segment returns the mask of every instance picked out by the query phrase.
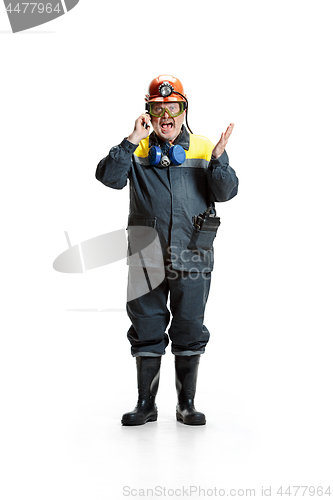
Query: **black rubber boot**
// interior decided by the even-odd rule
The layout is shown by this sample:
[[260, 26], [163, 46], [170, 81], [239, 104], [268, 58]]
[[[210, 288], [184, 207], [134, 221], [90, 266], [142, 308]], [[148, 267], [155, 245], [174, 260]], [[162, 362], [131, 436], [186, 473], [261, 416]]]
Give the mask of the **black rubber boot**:
[[202, 425], [206, 424], [206, 419], [203, 413], [196, 411], [194, 404], [194, 398], [196, 390], [196, 386], [198, 369], [200, 359], [200, 355], [184, 356], [179, 356], [175, 355], [176, 388], [178, 397], [178, 402], [176, 410], [176, 417], [178, 421], [188, 425]]
[[138, 401], [136, 406], [133, 411], [124, 414], [121, 423], [125, 426], [131, 426], [142, 425], [148, 422], [155, 421], [157, 420], [157, 408], [155, 403], [155, 399], [158, 389], [160, 372], [161, 356], [154, 357], [148, 356], [140, 356], [136, 358], [137, 373], [138, 393]]

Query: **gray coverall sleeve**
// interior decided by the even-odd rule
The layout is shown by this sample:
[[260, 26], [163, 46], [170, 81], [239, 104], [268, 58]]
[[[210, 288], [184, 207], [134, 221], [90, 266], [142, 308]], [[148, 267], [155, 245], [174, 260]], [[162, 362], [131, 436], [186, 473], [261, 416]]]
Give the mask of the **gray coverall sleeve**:
[[222, 155], [217, 159], [212, 159], [209, 165], [207, 174], [208, 182], [212, 195], [212, 201], [221, 202], [228, 201], [236, 195], [238, 191], [238, 179], [234, 170], [229, 165], [229, 158], [225, 150]]
[[109, 155], [100, 161], [97, 167], [95, 176], [100, 181], [107, 186], [116, 189], [121, 189], [126, 186], [132, 163], [132, 155], [138, 146], [131, 143], [125, 138], [119, 145], [111, 148]]

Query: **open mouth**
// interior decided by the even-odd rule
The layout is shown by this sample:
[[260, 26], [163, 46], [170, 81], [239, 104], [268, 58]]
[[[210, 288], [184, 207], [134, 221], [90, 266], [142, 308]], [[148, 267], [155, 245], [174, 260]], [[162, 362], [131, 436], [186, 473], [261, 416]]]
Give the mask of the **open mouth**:
[[163, 131], [169, 131], [171, 130], [173, 126], [173, 122], [169, 121], [167, 122], [165, 122], [161, 123], [161, 127]]

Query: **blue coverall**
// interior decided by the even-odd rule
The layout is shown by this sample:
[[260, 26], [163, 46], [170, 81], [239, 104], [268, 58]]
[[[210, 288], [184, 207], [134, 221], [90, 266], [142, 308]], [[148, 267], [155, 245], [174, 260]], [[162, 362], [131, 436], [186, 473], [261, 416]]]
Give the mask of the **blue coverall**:
[[234, 170], [230, 167], [226, 150], [218, 159], [212, 158], [213, 144], [204, 137], [190, 134], [183, 125], [181, 133], [174, 143], [182, 146], [186, 154], [184, 164], [165, 167], [149, 165], [148, 150], [153, 145], [160, 145], [160, 140], [154, 132], [141, 141], [139, 145], [135, 145], [125, 139], [117, 146], [111, 148], [108, 156], [99, 162], [96, 172], [96, 178], [109, 187], [122, 190], [130, 180], [130, 209], [128, 226], [147, 226], [155, 228], [158, 234], [163, 254], [166, 274], [164, 281], [158, 287], [139, 298], [127, 302], [127, 311], [132, 323], [127, 335], [131, 345], [132, 356], [159, 356], [164, 354], [169, 341], [166, 331], [170, 318], [167, 302], [170, 292], [170, 308], [172, 315], [172, 321], [168, 332], [172, 343], [171, 348], [174, 355], [195, 355], [203, 353], [209, 338], [209, 332], [203, 324], [205, 306], [208, 298], [211, 273], [214, 260], [213, 241], [217, 232], [197, 230], [193, 225], [193, 217], [205, 211], [212, 203], [228, 201], [237, 194], [238, 180]]

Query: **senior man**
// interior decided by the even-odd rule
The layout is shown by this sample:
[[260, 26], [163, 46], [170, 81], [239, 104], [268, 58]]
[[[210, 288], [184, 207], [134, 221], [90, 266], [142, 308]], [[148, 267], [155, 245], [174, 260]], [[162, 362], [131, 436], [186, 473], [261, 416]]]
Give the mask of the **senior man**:
[[[215, 146], [205, 137], [192, 134], [187, 122], [188, 102], [181, 81], [170, 75], [161, 75], [151, 81], [146, 99], [146, 111], [136, 119], [133, 132], [117, 146], [112, 147], [107, 157], [101, 160], [97, 167], [96, 178], [109, 187], [122, 190], [130, 180], [130, 208], [128, 228], [147, 226], [156, 230], [162, 250], [165, 276], [161, 284], [143, 295], [127, 302], [127, 312], [132, 323], [127, 334], [131, 347], [131, 353], [136, 359], [138, 391], [138, 401], [133, 411], [123, 414], [122, 425], [140, 425], [157, 420], [156, 394], [158, 389], [161, 359], [170, 340], [172, 352], [175, 356], [176, 388], [178, 397], [176, 420], [189, 425], [204, 425], [206, 421], [205, 415], [195, 409], [194, 400], [200, 355], [204, 353], [209, 337], [209, 331], [203, 323], [213, 264], [213, 243], [219, 223], [214, 203], [228, 201], [237, 194], [238, 180], [234, 171], [230, 166], [225, 148], [234, 126], [230, 124]], [[172, 318], [168, 333], [166, 332], [172, 312]], [[170, 311], [167, 304], [170, 299]]]

